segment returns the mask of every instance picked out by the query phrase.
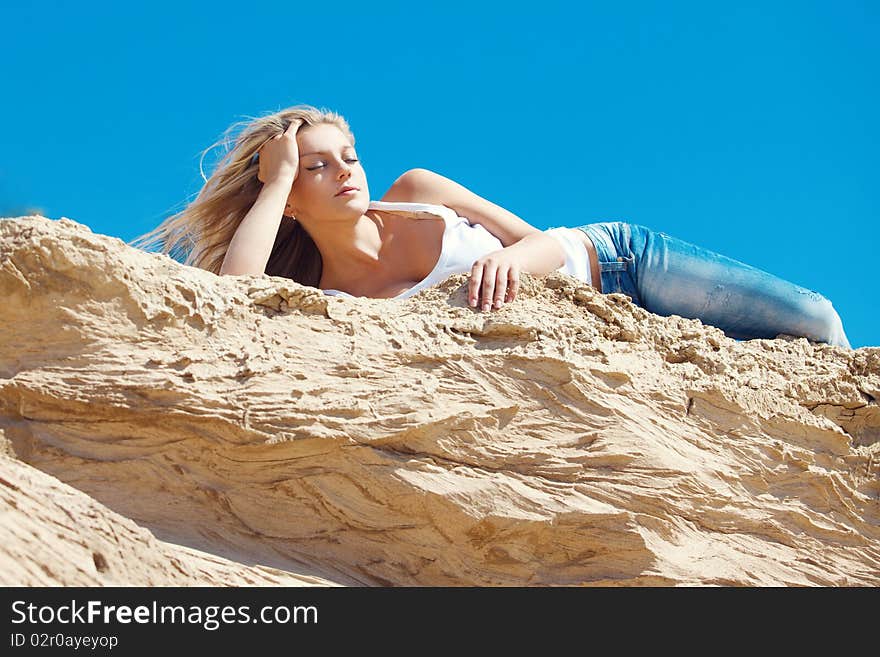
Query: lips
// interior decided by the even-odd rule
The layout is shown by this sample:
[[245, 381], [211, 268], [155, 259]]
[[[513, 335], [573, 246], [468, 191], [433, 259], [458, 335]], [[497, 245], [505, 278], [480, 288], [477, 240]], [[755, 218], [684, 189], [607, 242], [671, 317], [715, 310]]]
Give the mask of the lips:
[[336, 195], [337, 196], [347, 191], [352, 190], [358, 190], [359, 188], [351, 186], [346, 186], [341, 189]]

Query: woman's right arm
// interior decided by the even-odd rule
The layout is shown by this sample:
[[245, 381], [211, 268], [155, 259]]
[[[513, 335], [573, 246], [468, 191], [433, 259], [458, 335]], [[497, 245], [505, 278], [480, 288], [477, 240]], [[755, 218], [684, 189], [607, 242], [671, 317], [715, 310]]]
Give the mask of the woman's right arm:
[[268, 262], [278, 231], [287, 199], [293, 183], [292, 179], [280, 177], [264, 184], [255, 203], [241, 222], [229, 244], [219, 275], [262, 275]]
[[286, 203], [298, 174], [299, 158], [296, 134], [302, 123], [302, 119], [294, 119], [284, 132], [268, 140], [259, 151], [258, 179], [264, 184], [255, 202], [238, 227], [228, 246], [220, 271], [220, 275], [262, 275], [271, 255]]

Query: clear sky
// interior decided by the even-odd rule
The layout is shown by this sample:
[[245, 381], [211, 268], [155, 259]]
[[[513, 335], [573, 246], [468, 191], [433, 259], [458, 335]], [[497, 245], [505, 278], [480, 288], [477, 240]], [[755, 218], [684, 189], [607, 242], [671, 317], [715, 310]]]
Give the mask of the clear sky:
[[[643, 1], [501, 3], [489, 2], [166, 2], [41, 1], [3, 4], [2, 66], [5, 97], [0, 106], [0, 217], [36, 212], [52, 218], [67, 217], [129, 242], [193, 199], [200, 189], [199, 154], [236, 121], [303, 102], [342, 113], [351, 125], [374, 200], [405, 170], [422, 166], [446, 175], [540, 228], [613, 220], [642, 224], [722, 253], [822, 293], [834, 303], [853, 346], [880, 345], [876, 265], [880, 234], [880, 78], [880, 4], [872, 0], [703, 2]], [[206, 175], [216, 158], [205, 157]]]

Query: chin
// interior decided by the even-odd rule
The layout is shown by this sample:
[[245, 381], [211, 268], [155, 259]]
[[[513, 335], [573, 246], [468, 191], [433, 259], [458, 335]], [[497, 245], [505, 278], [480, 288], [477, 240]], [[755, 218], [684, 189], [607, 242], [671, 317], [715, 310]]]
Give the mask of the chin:
[[338, 205], [334, 208], [335, 213], [341, 216], [348, 218], [353, 217], [357, 218], [366, 213], [369, 207], [369, 200], [364, 201], [360, 199], [355, 200], [353, 199], [346, 203], [342, 204], [342, 206]]
[[355, 208], [359, 210], [361, 214], [365, 213], [369, 206], [369, 198], [368, 194], [361, 190], [358, 194], [356, 199], [351, 199], [348, 205], [349, 208]]

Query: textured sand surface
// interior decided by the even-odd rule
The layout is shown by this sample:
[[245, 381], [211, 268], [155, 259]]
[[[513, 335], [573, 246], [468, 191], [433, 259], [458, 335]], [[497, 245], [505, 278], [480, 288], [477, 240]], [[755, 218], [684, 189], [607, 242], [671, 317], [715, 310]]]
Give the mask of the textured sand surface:
[[619, 294], [604, 295], [568, 276], [524, 277], [518, 300], [485, 314], [467, 307], [465, 274], [405, 300], [335, 298], [279, 277], [222, 277], [137, 250], [67, 219], [23, 218], [0, 220], [0, 429], [4, 436], [0, 570], [4, 584], [76, 584], [609, 585], [877, 585], [880, 581], [880, 348], [844, 349], [797, 339], [735, 341], [696, 320], [652, 315]]

